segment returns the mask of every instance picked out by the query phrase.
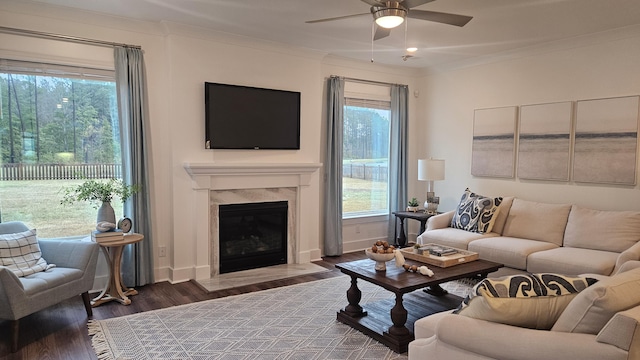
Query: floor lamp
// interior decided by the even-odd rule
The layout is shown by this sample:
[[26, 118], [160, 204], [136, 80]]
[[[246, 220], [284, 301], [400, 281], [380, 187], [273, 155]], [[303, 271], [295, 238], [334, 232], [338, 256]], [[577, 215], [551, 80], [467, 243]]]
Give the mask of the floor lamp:
[[434, 181], [439, 180], [444, 180], [445, 170], [445, 164], [444, 160], [428, 158], [430, 159], [418, 159], [418, 181], [427, 181], [427, 199], [424, 205], [426, 213], [433, 214], [437, 213], [437, 208], [439, 204], [439, 197], [435, 197], [434, 185]]

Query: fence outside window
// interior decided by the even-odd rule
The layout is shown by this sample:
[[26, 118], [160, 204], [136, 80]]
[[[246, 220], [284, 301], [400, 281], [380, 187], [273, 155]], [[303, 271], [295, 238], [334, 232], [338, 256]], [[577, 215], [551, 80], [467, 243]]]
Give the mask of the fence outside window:
[[350, 163], [346, 164], [343, 164], [343, 177], [367, 180], [378, 181], [382, 181], [386, 182], [388, 179], [388, 167], [386, 163], [384, 164], [375, 163], [371, 164], [361, 163]]
[[12, 163], [0, 164], [0, 181], [40, 180], [63, 180], [86, 179], [97, 179], [122, 178], [122, 164], [34, 164]]

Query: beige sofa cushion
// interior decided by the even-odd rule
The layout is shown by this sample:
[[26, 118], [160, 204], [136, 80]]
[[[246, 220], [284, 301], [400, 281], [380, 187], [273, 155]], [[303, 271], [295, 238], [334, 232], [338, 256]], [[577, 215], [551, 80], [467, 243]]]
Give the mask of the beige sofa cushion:
[[602, 280], [579, 293], [566, 308], [552, 328], [552, 331], [583, 333], [596, 335], [617, 312], [627, 310], [640, 304], [640, 268], [636, 268]]
[[574, 205], [573, 206], [569, 215], [564, 237], [564, 246], [598, 250], [609, 251], [620, 253], [631, 247], [640, 240], [640, 212], [626, 211], [604, 211], [585, 208]]
[[540, 272], [552, 272], [570, 275], [576, 275], [589, 273], [591, 274], [612, 275], [619, 253], [596, 250], [567, 247], [560, 247], [554, 249], [537, 252], [530, 254], [527, 259], [527, 271], [535, 273]]
[[551, 243], [562, 246], [565, 229], [571, 206], [570, 204], [555, 204], [539, 203], [515, 198], [511, 206], [502, 234], [504, 236], [542, 241]]
[[514, 197], [503, 197], [503, 200], [499, 207], [493, 227], [492, 232], [502, 234], [508, 215], [514, 199]]
[[447, 228], [445, 229], [437, 229], [426, 231], [418, 237], [418, 244], [426, 244], [433, 243], [465, 250], [467, 250], [469, 243], [475, 240], [488, 237], [495, 237], [500, 235], [492, 232], [483, 234], [454, 228]]
[[475, 240], [469, 243], [468, 250], [479, 253], [480, 259], [501, 263], [508, 267], [523, 270], [527, 270], [527, 257], [531, 254], [535, 252], [556, 248], [559, 246], [552, 243], [540, 241], [502, 236], [500, 237], [494, 237]]

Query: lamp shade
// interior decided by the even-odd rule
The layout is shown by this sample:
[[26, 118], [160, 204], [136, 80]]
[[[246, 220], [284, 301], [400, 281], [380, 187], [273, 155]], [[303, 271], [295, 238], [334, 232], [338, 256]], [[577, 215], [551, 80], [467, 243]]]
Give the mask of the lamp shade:
[[445, 180], [445, 164], [444, 160], [438, 159], [418, 159], [418, 180], [422, 181], [426, 181]]

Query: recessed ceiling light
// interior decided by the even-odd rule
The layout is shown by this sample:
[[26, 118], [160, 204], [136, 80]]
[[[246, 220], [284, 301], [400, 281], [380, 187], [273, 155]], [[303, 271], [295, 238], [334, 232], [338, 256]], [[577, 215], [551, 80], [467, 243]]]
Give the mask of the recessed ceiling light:
[[408, 52], [415, 52], [419, 49], [416, 47], [410, 47], [405, 50]]

